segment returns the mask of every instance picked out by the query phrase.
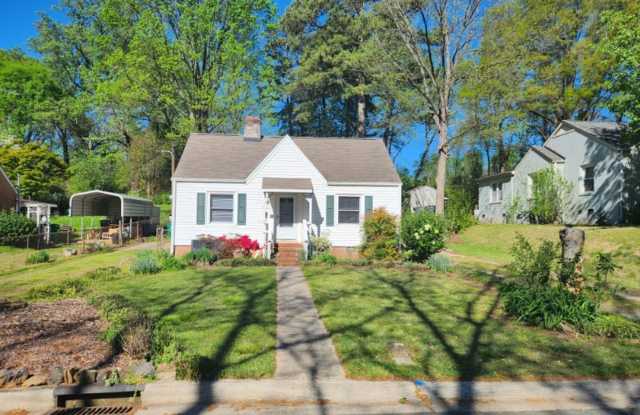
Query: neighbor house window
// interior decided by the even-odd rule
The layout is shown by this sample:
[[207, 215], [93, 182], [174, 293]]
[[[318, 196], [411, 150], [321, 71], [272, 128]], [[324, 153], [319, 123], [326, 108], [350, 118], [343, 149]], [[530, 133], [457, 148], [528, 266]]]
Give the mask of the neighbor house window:
[[528, 174], [527, 179], [527, 197], [528, 199], [532, 199], [533, 197], [533, 192], [534, 180], [532, 176]]
[[593, 192], [595, 187], [595, 171], [594, 166], [583, 166], [583, 192]]
[[210, 221], [214, 223], [233, 223], [233, 213], [234, 199], [233, 195], [229, 194], [212, 194], [210, 200]]
[[358, 197], [354, 197], [340, 196], [338, 206], [338, 224], [358, 224], [359, 222], [360, 210], [359, 212], [360, 198]]
[[496, 203], [501, 202], [502, 200], [502, 184], [494, 183], [491, 188], [491, 202]]

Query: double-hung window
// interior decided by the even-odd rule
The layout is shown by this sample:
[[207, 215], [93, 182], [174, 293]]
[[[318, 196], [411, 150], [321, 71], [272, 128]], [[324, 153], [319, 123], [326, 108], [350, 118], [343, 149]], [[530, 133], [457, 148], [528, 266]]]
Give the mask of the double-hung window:
[[360, 197], [343, 196], [339, 196], [338, 205], [338, 224], [358, 224], [360, 216]]
[[595, 188], [595, 171], [594, 166], [582, 166], [583, 179], [583, 183], [582, 187], [583, 193], [593, 192]]
[[233, 214], [234, 198], [232, 194], [212, 194], [210, 197], [210, 221], [213, 223], [233, 223]]
[[500, 183], [493, 183], [491, 189], [491, 202], [496, 203], [498, 203], [502, 201], [502, 184]]

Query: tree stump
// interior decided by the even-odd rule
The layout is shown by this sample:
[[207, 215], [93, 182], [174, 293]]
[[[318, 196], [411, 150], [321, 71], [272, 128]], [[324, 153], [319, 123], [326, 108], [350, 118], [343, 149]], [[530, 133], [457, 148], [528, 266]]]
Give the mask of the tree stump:
[[581, 291], [584, 283], [584, 279], [582, 275], [582, 256], [585, 240], [585, 231], [571, 227], [566, 227], [559, 232], [562, 249], [562, 268], [560, 274], [560, 281], [576, 292]]

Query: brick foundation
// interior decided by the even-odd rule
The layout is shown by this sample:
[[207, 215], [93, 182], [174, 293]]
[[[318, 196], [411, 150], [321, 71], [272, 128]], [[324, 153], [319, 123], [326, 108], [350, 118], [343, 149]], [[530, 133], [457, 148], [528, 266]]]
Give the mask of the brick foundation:
[[358, 247], [343, 247], [335, 246], [331, 248], [331, 253], [338, 258], [349, 259], [357, 259], [361, 257], [360, 252]]
[[176, 245], [175, 248], [175, 256], [183, 256], [190, 252], [191, 250], [191, 246], [189, 245]]

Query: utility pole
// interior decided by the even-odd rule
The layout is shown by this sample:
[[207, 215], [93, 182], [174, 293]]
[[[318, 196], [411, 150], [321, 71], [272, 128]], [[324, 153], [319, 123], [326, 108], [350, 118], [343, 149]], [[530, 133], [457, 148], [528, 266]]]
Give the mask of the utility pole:
[[161, 150], [162, 153], [166, 153], [170, 154], [171, 158], [171, 175], [173, 178], [175, 171], [175, 145], [173, 144], [172, 143], [171, 150]]
[[16, 207], [15, 205], [16, 213], [19, 214], [20, 212], [20, 205], [21, 201], [20, 190], [20, 176], [18, 173], [17, 177], [16, 194]]

